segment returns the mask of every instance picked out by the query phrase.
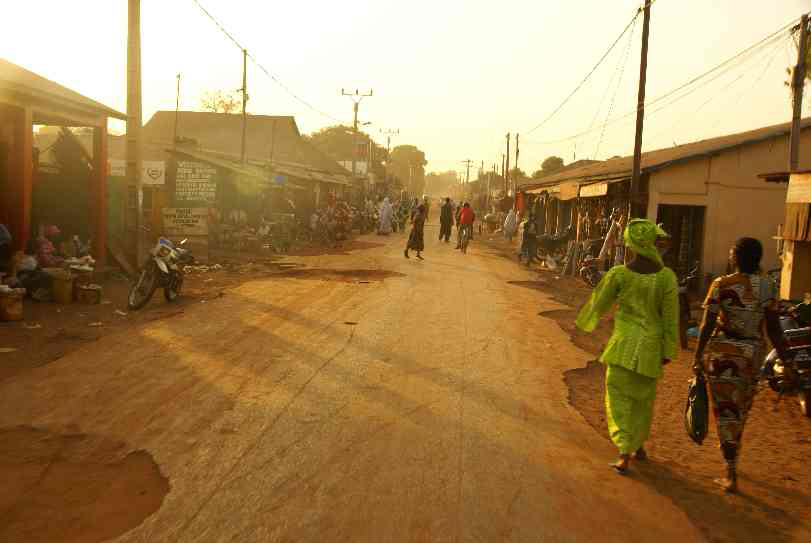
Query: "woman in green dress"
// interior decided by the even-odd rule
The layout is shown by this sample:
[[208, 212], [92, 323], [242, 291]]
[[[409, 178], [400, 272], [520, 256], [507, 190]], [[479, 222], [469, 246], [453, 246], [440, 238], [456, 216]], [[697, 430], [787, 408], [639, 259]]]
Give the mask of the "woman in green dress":
[[679, 315], [678, 282], [674, 272], [664, 266], [656, 245], [657, 238], [668, 234], [649, 220], [633, 219], [624, 232], [625, 247], [633, 251], [634, 257], [630, 264], [613, 267], [596, 288], [590, 300], [581, 311], [575, 323], [581, 330], [592, 332], [602, 316], [617, 302], [618, 309], [614, 317], [614, 331], [600, 359], [606, 366], [606, 416], [611, 439], [619, 450], [619, 460], [612, 466], [620, 473], [625, 473], [629, 466], [631, 455], [635, 454], [637, 460], [644, 460], [647, 456], [644, 448], [651, 426], [658, 379], [663, 375], [663, 366], [677, 355]]

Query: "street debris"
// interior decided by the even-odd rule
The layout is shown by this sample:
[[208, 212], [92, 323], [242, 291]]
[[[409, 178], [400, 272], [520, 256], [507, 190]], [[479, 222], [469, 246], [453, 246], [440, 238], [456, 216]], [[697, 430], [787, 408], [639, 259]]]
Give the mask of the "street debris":
[[24, 324], [23, 322], [23, 327], [30, 330], [37, 329], [41, 329], [42, 325], [38, 323], [31, 323], [25, 322]]
[[16, 348], [0, 347], [0, 354], [2, 354], [16, 352], [17, 350]]
[[103, 323], [101, 322], [93, 322], [88, 324], [89, 327], [99, 327], [103, 326]]
[[116, 311], [115, 309], [115, 314], [120, 316], [124, 317], [128, 315], [128, 313], [119, 309], [117, 309]]

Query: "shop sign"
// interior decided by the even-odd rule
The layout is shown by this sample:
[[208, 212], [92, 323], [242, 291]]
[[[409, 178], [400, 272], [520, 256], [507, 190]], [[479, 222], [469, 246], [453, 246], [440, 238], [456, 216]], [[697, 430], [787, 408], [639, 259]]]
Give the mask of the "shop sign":
[[[165, 184], [165, 161], [142, 161], [142, 172], [141, 181], [144, 186], [161, 186]], [[109, 175], [113, 177], [126, 177], [126, 161], [121, 159], [110, 159], [108, 162]]]
[[580, 197], [598, 197], [607, 195], [608, 189], [608, 183], [598, 183], [596, 184], [586, 185], [580, 187], [580, 191], [579, 193]]
[[163, 208], [163, 227], [165, 235], [171, 238], [194, 236], [204, 236], [208, 235], [209, 229], [209, 208]]
[[568, 200], [576, 198], [578, 195], [579, 186], [574, 181], [569, 183], [561, 184], [560, 187], [560, 191], [559, 200]]
[[216, 202], [216, 191], [217, 185], [216, 181], [217, 169], [205, 163], [192, 161], [178, 161], [177, 166], [175, 188], [175, 202], [192, 202], [212, 204]]
[[796, 174], [791, 174], [789, 183], [786, 201], [788, 203], [811, 203], [811, 174]]

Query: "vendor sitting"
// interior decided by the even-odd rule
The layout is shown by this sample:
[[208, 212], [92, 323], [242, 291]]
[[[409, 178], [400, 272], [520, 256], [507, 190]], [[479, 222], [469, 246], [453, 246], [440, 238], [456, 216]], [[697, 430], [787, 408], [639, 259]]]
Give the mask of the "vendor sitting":
[[44, 268], [59, 267], [63, 263], [64, 259], [58, 252], [55, 244], [62, 233], [56, 225], [51, 225], [44, 228], [37, 240], [38, 247], [36, 253], [39, 264]]
[[33, 299], [37, 301], [49, 301], [51, 297], [52, 281], [51, 277], [40, 268], [37, 256], [41, 243], [35, 240], [30, 240], [27, 245], [24, 253], [17, 253], [14, 267], [15, 273], [16, 285], [26, 289], [27, 293]]

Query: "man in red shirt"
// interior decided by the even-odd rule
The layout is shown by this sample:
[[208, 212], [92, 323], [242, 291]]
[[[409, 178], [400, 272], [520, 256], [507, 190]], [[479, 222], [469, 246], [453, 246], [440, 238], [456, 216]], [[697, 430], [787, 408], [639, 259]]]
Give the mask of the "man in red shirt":
[[460, 249], [463, 232], [467, 232], [468, 236], [472, 238], [473, 228], [473, 224], [475, 220], [475, 214], [468, 202], [465, 202], [459, 215], [458, 240], [456, 249]]

